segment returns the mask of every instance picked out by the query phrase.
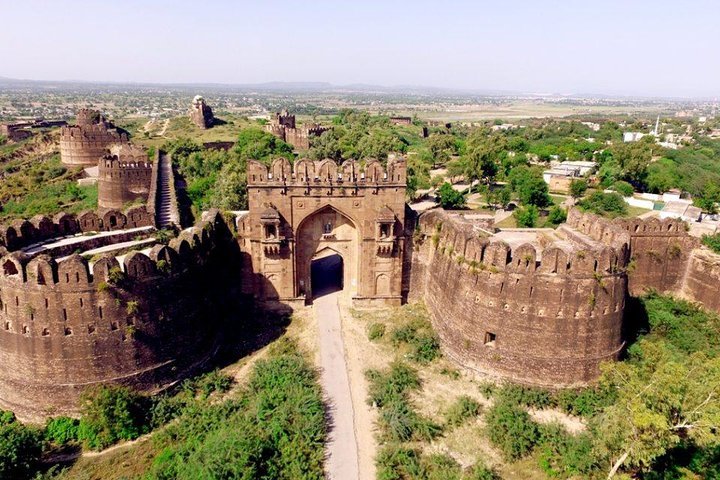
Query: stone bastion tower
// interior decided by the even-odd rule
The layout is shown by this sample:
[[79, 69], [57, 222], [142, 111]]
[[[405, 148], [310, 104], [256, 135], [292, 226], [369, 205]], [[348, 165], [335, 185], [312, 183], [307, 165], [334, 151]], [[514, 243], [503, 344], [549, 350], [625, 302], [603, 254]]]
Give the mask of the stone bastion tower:
[[146, 151], [141, 147], [127, 143], [110, 146], [110, 152], [100, 158], [98, 164], [98, 208], [103, 209], [121, 209], [124, 205], [137, 201], [147, 202], [153, 181], [153, 164], [148, 158]]
[[108, 153], [109, 147], [114, 144], [128, 143], [128, 137], [126, 133], [118, 129], [97, 111], [88, 109], [80, 109], [77, 114], [76, 125], [65, 126], [61, 127], [60, 142], [61, 163], [70, 166], [86, 166], [90, 167], [97, 166], [99, 159]]
[[297, 160], [293, 167], [287, 159], [276, 159], [269, 168], [260, 162], [250, 161], [248, 167], [249, 212], [243, 214], [237, 219], [240, 247], [245, 255], [243, 284], [247, 291], [262, 300], [286, 303], [311, 302], [314, 295], [325, 289], [341, 289], [352, 297], [356, 303], [400, 305], [402, 297], [403, 261], [406, 254], [405, 209], [406, 167], [404, 159], [390, 159], [385, 167], [374, 159], [363, 164], [349, 159], [339, 165], [333, 160], [314, 161], [306, 159]]

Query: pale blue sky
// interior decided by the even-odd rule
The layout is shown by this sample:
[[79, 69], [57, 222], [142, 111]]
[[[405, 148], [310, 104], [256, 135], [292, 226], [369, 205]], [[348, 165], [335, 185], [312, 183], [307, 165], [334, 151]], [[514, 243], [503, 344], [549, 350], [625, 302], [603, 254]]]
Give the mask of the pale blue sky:
[[606, 0], [424, 1], [330, 1], [128, 0], [80, 1], [0, 0], [0, 76], [34, 79], [106, 81], [251, 83], [273, 81], [324, 81], [336, 84], [365, 83], [384, 85], [411, 85], [532, 92], [595, 93], [659, 96], [720, 96], [720, 0]]

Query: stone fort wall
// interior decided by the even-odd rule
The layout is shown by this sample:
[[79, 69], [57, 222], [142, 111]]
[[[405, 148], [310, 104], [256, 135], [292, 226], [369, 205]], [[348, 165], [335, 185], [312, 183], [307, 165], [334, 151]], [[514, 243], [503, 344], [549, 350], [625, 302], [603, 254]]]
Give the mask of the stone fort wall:
[[107, 152], [110, 146], [114, 144], [123, 144], [128, 142], [127, 134], [119, 131], [95, 110], [81, 109], [77, 115], [77, 125], [63, 126], [61, 130], [59, 143], [62, 163], [71, 166], [96, 166], [98, 162]]
[[598, 377], [600, 362], [617, 358], [623, 348], [622, 329], [627, 282], [624, 268], [628, 261], [628, 234], [608, 224], [581, 233], [566, 229], [565, 234], [586, 245], [581, 249], [550, 245], [541, 251], [529, 244], [512, 247], [491, 237], [481, 237], [470, 225], [461, 223], [439, 210], [421, 215], [412, 264], [410, 285], [411, 297], [423, 297], [446, 354], [466, 367], [530, 384], [552, 386], [584, 384]]
[[218, 287], [219, 271], [229, 262], [228, 245], [232, 245], [232, 234], [217, 211], [193, 228], [184, 231], [167, 246], [157, 244], [149, 253], [131, 252], [124, 257], [122, 268], [114, 256], [105, 256], [91, 263], [77, 254], [58, 261], [46, 255], [31, 258], [21, 252], [10, 253], [0, 258], [0, 366], [0, 407], [12, 410], [23, 420], [41, 421], [49, 415], [77, 414], [79, 396], [90, 385], [109, 382], [124, 384], [147, 392], [162, 388], [198, 367], [209, 358], [213, 350], [217, 330], [212, 315], [207, 314], [207, 300]]
[[20, 249], [36, 243], [59, 237], [89, 232], [108, 231], [147, 226], [154, 226], [154, 215], [143, 206], [136, 206], [123, 211], [112, 209], [106, 210], [100, 214], [92, 211], [81, 212], [77, 215], [66, 213], [60, 213], [51, 218], [43, 215], [38, 215], [28, 220], [24, 219], [15, 220], [11, 224], [0, 226], [0, 254]]
[[153, 169], [156, 169], [159, 161], [159, 151], [157, 151], [152, 162], [148, 161], [147, 156], [143, 150], [129, 155], [124, 155], [122, 151], [116, 154], [104, 155], [98, 164], [98, 206], [102, 209], [118, 209], [129, 203], [137, 201], [147, 202], [153, 179], [158, 177], [153, 175]]

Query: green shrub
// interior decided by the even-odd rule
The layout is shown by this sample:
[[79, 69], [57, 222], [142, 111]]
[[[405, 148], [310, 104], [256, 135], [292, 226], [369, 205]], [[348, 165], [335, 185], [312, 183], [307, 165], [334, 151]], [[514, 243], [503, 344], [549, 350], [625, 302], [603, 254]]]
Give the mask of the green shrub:
[[533, 228], [536, 226], [539, 215], [538, 208], [534, 205], [529, 205], [526, 207], [521, 207], [517, 208], [513, 214], [516, 220], [518, 227], [525, 228]]
[[586, 198], [578, 202], [578, 206], [583, 210], [609, 217], [615, 217], [625, 215], [627, 212], [627, 205], [624, 200], [623, 197], [616, 193], [595, 192]]
[[26, 426], [16, 420], [12, 412], [1, 411], [0, 420], [0, 479], [19, 479], [31, 477], [38, 468], [42, 449], [42, 432], [35, 428]]
[[702, 235], [702, 243], [709, 248], [714, 252], [720, 254], [720, 234], [716, 234], [712, 235]]
[[585, 417], [590, 417], [600, 412], [603, 408], [612, 404], [616, 397], [616, 391], [612, 389], [600, 387], [591, 387], [577, 390], [567, 389], [556, 392], [554, 396], [558, 407], [569, 414]]
[[574, 478], [587, 478], [602, 466], [597, 462], [593, 449], [593, 442], [590, 434], [585, 433], [573, 436], [567, 433], [560, 424], [550, 424], [539, 426], [540, 441], [538, 461], [541, 468], [549, 477]]
[[78, 440], [79, 430], [79, 420], [67, 417], [57, 417], [48, 420], [45, 429], [45, 439], [59, 445], [64, 445]]
[[493, 397], [497, 391], [497, 387], [494, 383], [490, 382], [482, 382], [479, 386], [480, 393], [486, 398], [489, 399]]
[[369, 382], [369, 393], [368, 400], [369, 404], [381, 407], [394, 401], [404, 399], [408, 391], [420, 388], [420, 380], [416, 370], [400, 362], [395, 362], [391, 366], [389, 371], [384, 373], [376, 370], [368, 370], [365, 375]]
[[147, 410], [148, 403], [144, 397], [126, 387], [111, 385], [103, 385], [91, 388], [84, 392], [81, 398], [82, 406], [82, 415], [78, 430], [78, 438], [88, 448], [98, 450], [105, 448], [121, 440], [133, 440], [149, 430], [149, 424]]
[[501, 388], [498, 395], [500, 400], [509, 402], [511, 404], [518, 405], [540, 409], [544, 408], [548, 408], [556, 406], [556, 401], [553, 395], [550, 391], [541, 388], [518, 385], [514, 384], [506, 383]]
[[460, 425], [470, 418], [478, 416], [481, 412], [481, 405], [474, 399], [466, 395], [462, 395], [449, 407], [445, 414], [445, 422], [447, 425], [455, 427]]
[[206, 403], [191, 407], [154, 437], [158, 445], [164, 446], [154, 460], [146, 478], [188, 480], [204, 478], [231, 478], [250, 479], [261, 478], [285, 480], [297, 479], [318, 480], [323, 478], [324, 447], [326, 431], [322, 392], [317, 382], [317, 372], [291, 342], [280, 340], [270, 350], [268, 358], [257, 362], [248, 383], [235, 398], [221, 403]]
[[548, 222], [554, 225], [558, 225], [564, 223], [567, 219], [567, 215], [566, 211], [562, 208], [558, 206], [555, 206], [550, 209], [547, 219]]
[[377, 480], [392, 480], [421, 479], [423, 474], [423, 467], [421, 461], [421, 456], [419, 450], [399, 446], [398, 444], [392, 444], [382, 448], [376, 457], [377, 475]]
[[425, 473], [425, 478], [428, 480], [462, 480], [463, 476], [461, 467], [456, 460], [446, 454], [436, 453], [423, 458], [423, 462]]
[[371, 342], [379, 339], [383, 337], [385, 333], [386, 327], [383, 323], [375, 322], [370, 325], [368, 329], [368, 338]]
[[487, 466], [482, 461], [478, 461], [471, 469], [466, 478], [468, 480], [501, 480], [501, 478], [494, 470]]
[[404, 344], [409, 345], [411, 350], [409, 357], [413, 360], [419, 363], [428, 363], [440, 356], [440, 346], [439, 341], [428, 320], [424, 318], [422, 319], [415, 319], [393, 330], [391, 336], [393, 344], [397, 346]]
[[498, 400], [489, 410], [486, 416], [487, 435], [490, 440], [502, 453], [507, 460], [516, 460], [528, 455], [539, 440], [538, 426], [531, 419], [527, 411], [505, 400]]
[[618, 181], [613, 184], [611, 188], [624, 197], [628, 197], [632, 196], [634, 192], [634, 188], [630, 183], [623, 181]]

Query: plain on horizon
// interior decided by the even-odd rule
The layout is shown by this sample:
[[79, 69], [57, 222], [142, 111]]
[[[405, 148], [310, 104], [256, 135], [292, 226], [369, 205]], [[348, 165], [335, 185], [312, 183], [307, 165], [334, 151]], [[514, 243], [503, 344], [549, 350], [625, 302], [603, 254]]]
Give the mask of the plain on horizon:
[[244, 84], [271, 82], [328, 82], [336, 84], [412, 85], [443, 88], [534, 93], [595, 94], [710, 98], [720, 96], [720, 56], [717, 52], [720, 36], [716, 22], [720, 15], [720, 2], [705, 0], [576, 1], [520, 0], [513, 2], [463, 1], [385, 1], [345, 2], [326, 0], [305, 3], [277, 0], [262, 2], [215, 0], [203, 2], [161, 0], [150, 2], [131, 0], [121, 2], [0, 0], [0, 38], [1, 76], [19, 79], [170, 83], [211, 83]]

